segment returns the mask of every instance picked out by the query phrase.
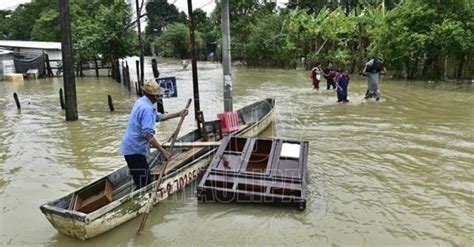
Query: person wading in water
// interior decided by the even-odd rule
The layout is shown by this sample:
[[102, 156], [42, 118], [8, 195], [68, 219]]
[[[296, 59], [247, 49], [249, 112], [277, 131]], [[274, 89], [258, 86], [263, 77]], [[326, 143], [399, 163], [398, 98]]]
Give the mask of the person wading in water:
[[310, 78], [312, 80], [313, 88], [319, 91], [319, 85], [321, 78], [321, 74], [322, 70], [320, 66], [320, 63], [316, 63], [312, 70], [311, 69]]
[[366, 92], [365, 99], [375, 98], [377, 102], [380, 98], [380, 94], [379, 83], [381, 74], [385, 74], [386, 72], [385, 68], [383, 65], [382, 60], [375, 58], [373, 58], [367, 62], [363, 70], [362, 74], [368, 77], [368, 88]]
[[335, 69], [331, 66], [329, 66], [329, 67], [324, 70], [323, 69], [324, 75], [325, 80], [326, 78], [327, 84], [327, 90], [330, 90], [331, 86], [334, 89], [336, 89], [336, 85], [335, 81], [336, 73]]

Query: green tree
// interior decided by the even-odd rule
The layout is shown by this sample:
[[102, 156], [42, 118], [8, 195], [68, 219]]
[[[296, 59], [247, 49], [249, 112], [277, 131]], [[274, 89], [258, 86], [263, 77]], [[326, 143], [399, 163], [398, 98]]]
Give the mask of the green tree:
[[[189, 45], [190, 39], [188, 26], [184, 24], [180, 23], [171, 23], [166, 27], [161, 35], [156, 39], [155, 44], [161, 51], [161, 55], [168, 57], [175, 57], [183, 59], [190, 57], [190, 52]], [[197, 50], [202, 50], [204, 43], [201, 32], [196, 31], [195, 36], [196, 46]]]
[[[36, 22], [41, 16], [43, 12], [49, 10], [53, 10], [57, 11], [58, 7], [58, 1], [54, 0], [32, 0], [30, 3], [20, 4], [13, 12], [10, 18], [9, 29], [10, 37], [8, 38], [19, 40], [32, 40], [32, 31], [34, 26]], [[44, 21], [45, 19], [41, 20]]]
[[147, 2], [145, 9], [146, 10], [147, 22], [147, 27], [145, 28], [145, 32], [147, 37], [156, 37], [160, 35], [164, 30], [167, 25], [171, 23], [177, 22], [185, 24], [187, 23], [187, 18], [185, 13], [178, 10], [175, 5], [167, 3], [167, 0], [151, 0]]
[[473, 52], [473, 26], [472, 22], [473, 10], [469, 7], [468, 0], [450, 1], [446, 4], [453, 4], [445, 7], [439, 6], [439, 2], [432, 0], [427, 1], [411, 0], [387, 13], [384, 30], [380, 32], [381, 48], [388, 63], [398, 70], [403, 70], [407, 78], [441, 79], [446, 73], [446, 64], [449, 59], [451, 64], [458, 64], [457, 77], [462, 78], [465, 63], [470, 63]]
[[275, 14], [267, 17], [252, 27], [249, 37], [249, 43], [246, 50], [247, 64], [250, 65], [286, 67], [292, 67], [296, 66], [296, 60], [288, 59], [291, 55], [293, 51], [293, 46], [287, 46], [287, 35], [281, 32], [281, 29], [283, 25], [284, 19], [283, 17]]
[[386, 10], [392, 9], [404, 1], [402, 0], [289, 0], [286, 6], [290, 9], [307, 9], [309, 13], [317, 13], [323, 9], [328, 8], [334, 10], [340, 6], [348, 15], [351, 11], [356, 8], [364, 8], [370, 6], [379, 6], [383, 4]]
[[[230, 23], [232, 58], [238, 60], [245, 60], [248, 41], [250, 33], [254, 25], [273, 14], [276, 7], [275, 3], [263, 1], [263, 3], [253, 0], [235, 0], [229, 1]], [[220, 24], [221, 8], [218, 4], [211, 16], [211, 20], [215, 25], [216, 29], [220, 31]]]
[[60, 31], [59, 14], [57, 10], [50, 9], [42, 12], [39, 17], [35, 22], [31, 31], [31, 40], [44, 41], [56, 41], [56, 42], [60, 41]]
[[[111, 62], [117, 59], [126, 57], [136, 53], [137, 45], [135, 35], [133, 31], [125, 28], [131, 22], [131, 14], [130, 7], [124, 0], [115, 0], [109, 5], [104, 4], [99, 7], [96, 15], [92, 17], [92, 19], [84, 33], [84, 36], [78, 38], [78, 42], [84, 41], [85, 45], [89, 43], [92, 48], [97, 54], [101, 54], [103, 62]], [[83, 24], [79, 23], [75, 25], [79, 27]], [[92, 37], [88, 35], [90, 33]]]
[[9, 27], [10, 19], [12, 12], [13, 11], [7, 10], [0, 10], [0, 38], [3, 39], [8, 39], [8, 38], [10, 35], [10, 31]]
[[193, 11], [193, 16], [194, 18], [193, 23], [194, 21], [195, 30], [200, 31], [198, 32], [204, 33], [208, 32], [212, 30], [212, 25], [210, 20], [207, 16], [206, 12], [205, 12], [201, 9], [197, 9]]

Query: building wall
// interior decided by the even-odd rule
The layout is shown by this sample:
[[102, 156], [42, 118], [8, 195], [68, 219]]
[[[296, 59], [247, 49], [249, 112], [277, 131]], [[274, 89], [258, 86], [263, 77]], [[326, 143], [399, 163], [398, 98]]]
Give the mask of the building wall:
[[3, 75], [13, 73], [15, 72], [15, 70], [13, 62], [13, 57], [11, 54], [7, 54], [5, 55], [0, 55], [0, 80], [3, 80]]

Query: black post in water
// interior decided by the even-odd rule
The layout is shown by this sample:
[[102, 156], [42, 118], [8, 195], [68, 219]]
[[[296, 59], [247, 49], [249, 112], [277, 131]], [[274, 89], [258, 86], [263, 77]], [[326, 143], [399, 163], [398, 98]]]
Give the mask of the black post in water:
[[151, 60], [152, 64], [152, 69], [154, 77], [155, 78], [159, 78], [160, 72], [159, 72], [157, 67], [157, 63], [156, 59], [153, 59]]
[[197, 67], [196, 55], [195, 42], [194, 24], [193, 17], [192, 0], [187, 0], [188, 10], [189, 22], [190, 42], [192, 61], [192, 66], [193, 88], [194, 107], [195, 113], [195, 120], [198, 120], [198, 114], [200, 111], [199, 90], [198, 80]]
[[109, 108], [111, 112], [114, 112], [114, 108], [112, 99], [111, 95], [108, 95], [108, 102]]
[[15, 93], [17, 92], [13, 93], [13, 95], [17, 108], [18, 109], [19, 109], [20, 111], [21, 107], [18, 97], [17, 93]]
[[[155, 80], [157, 77], [158, 79], [160, 74], [157, 67], [157, 63], [156, 59], [152, 59], [152, 69]], [[164, 106], [162, 98], [159, 98], [157, 102], [157, 111], [161, 113], [165, 113]]]
[[140, 82], [140, 71], [139, 73], [140, 69], [140, 65], [138, 64], [140, 64], [139, 60], [134, 61], [136, 62], [136, 68], [137, 78], [137, 82]]
[[64, 111], [65, 107], [65, 106], [63, 94], [63, 90], [61, 87], [59, 91], [60, 103], [61, 109], [63, 109]]
[[165, 113], [164, 106], [162, 98], [159, 98], [157, 101], [157, 111], [163, 114]]
[[53, 73], [50, 65], [50, 62], [48, 54], [45, 53], [44, 55], [45, 57], [46, 62], [45, 60], [46, 65], [47, 75], [51, 77], [52, 75], [53, 77]]
[[61, 36], [62, 53], [63, 71], [64, 88], [65, 92], [66, 112], [66, 121], [74, 121], [78, 119], [77, 102], [76, 89], [75, 82], [73, 61], [72, 50], [72, 43], [71, 26], [70, 17], [69, 0], [59, 0], [59, 4]]
[[138, 89], [137, 87], [138, 92], [141, 92], [141, 86], [143, 82], [140, 82], [140, 63], [137, 59], [136, 61], [136, 69], [137, 75]]
[[94, 59], [95, 67], [96, 77], [99, 77], [99, 71], [97, 58]]
[[135, 82], [135, 88], [137, 96], [141, 97], [142, 95], [142, 93], [138, 82]]
[[126, 87], [127, 83], [126, 69], [123, 60], [122, 63], [122, 70], [121, 68], [123, 79], [123, 86]]
[[129, 68], [127, 60], [125, 63], [126, 67], [127, 79], [127, 86], [129, 93], [131, 90], [131, 84], [130, 75]]
[[115, 66], [117, 72], [116, 75], [116, 79], [117, 83], [121, 83], [120, 63], [119, 60], [116, 60], [115, 64], [116, 68]]

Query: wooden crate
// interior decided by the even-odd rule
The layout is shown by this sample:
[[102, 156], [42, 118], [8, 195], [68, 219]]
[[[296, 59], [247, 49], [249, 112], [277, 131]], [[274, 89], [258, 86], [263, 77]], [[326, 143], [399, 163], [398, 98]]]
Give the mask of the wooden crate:
[[108, 204], [112, 201], [112, 185], [106, 177], [105, 179], [100, 180], [93, 184], [79, 191], [74, 195], [73, 202], [73, 210], [85, 213], [89, 213], [94, 211]]
[[231, 137], [227, 136], [222, 141], [213, 159], [197, 188], [198, 201], [233, 202], [272, 203], [295, 204], [299, 209], [304, 210], [306, 205], [306, 178], [308, 147], [308, 141], [267, 138]]
[[5, 74], [4, 76], [4, 80], [7, 81], [13, 82], [18, 81], [23, 81], [23, 74]]

